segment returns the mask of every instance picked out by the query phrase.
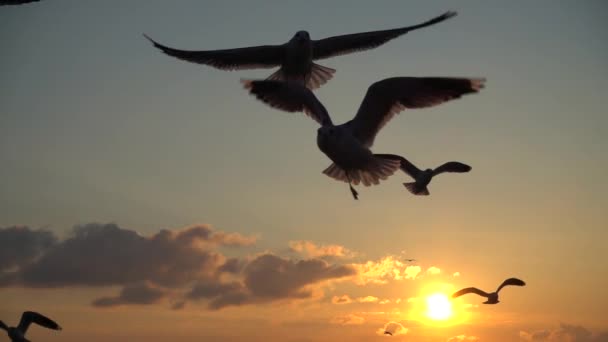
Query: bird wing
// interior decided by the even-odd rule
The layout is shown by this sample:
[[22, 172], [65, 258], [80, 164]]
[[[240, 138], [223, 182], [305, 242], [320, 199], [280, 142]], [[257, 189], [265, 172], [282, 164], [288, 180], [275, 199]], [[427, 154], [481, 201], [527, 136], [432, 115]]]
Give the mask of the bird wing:
[[7, 5], [17, 5], [41, 1], [39, 0], [0, 0], [0, 6]]
[[274, 80], [241, 80], [245, 88], [258, 99], [271, 107], [288, 112], [303, 112], [323, 126], [332, 124], [331, 118], [323, 105], [309, 89], [299, 83], [278, 81]]
[[35, 323], [39, 325], [50, 329], [57, 330], [61, 330], [61, 327], [57, 323], [50, 319], [36, 312], [26, 311], [22, 315], [18, 328], [21, 332], [25, 334], [31, 323]]
[[375, 48], [381, 46], [389, 41], [414, 30], [435, 24], [443, 21], [456, 15], [456, 12], [450, 11], [423, 23], [416, 25], [392, 29], [350, 34], [330, 37], [318, 40], [313, 40], [313, 58], [314, 60], [327, 58]]
[[496, 291], [497, 293], [504, 287], [510, 285], [521, 286], [525, 286], [525, 282], [519, 279], [515, 278], [511, 278], [507, 279], [500, 285]]
[[433, 170], [433, 176], [446, 172], [463, 173], [469, 172], [472, 168], [470, 166], [459, 162], [451, 161], [452, 162], [447, 162], [438, 167]]
[[157, 48], [166, 54], [173, 57], [190, 62], [208, 65], [219, 69], [226, 70], [261, 68], [270, 68], [278, 66], [282, 63], [283, 49], [283, 45], [269, 45], [219, 50], [197, 51], [175, 49], [161, 44], [144, 34], [144, 37], [148, 39]]
[[413, 178], [417, 180], [418, 176], [422, 171], [409, 161], [405, 158], [401, 156], [393, 154], [375, 154], [375, 156], [391, 159], [400, 161], [400, 167], [402, 171], [403, 171]]
[[364, 145], [371, 147], [376, 135], [385, 124], [396, 114], [407, 108], [422, 108], [435, 106], [448, 101], [459, 98], [463, 95], [478, 92], [484, 85], [485, 79], [471, 78], [413, 77], [395, 77], [385, 79], [372, 84], [368, 89], [355, 117], [350, 123], [353, 127], [354, 134]]
[[464, 288], [452, 294], [452, 298], [456, 298], [466, 294], [473, 293], [477, 294], [477, 295], [485, 297], [489, 297], [489, 294], [479, 289], [472, 287], [468, 287], [470, 288]]

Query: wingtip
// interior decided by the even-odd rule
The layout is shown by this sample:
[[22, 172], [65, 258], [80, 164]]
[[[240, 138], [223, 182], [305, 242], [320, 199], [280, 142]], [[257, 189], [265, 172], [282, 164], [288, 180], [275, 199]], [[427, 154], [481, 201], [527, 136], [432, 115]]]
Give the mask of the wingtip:
[[458, 12], [453, 10], [448, 10], [450, 11], [445, 12], [443, 16], [447, 19], [450, 18], [454, 17], [458, 15]]
[[474, 79], [470, 79], [471, 84], [471, 88], [475, 91], [478, 91], [484, 88], [485, 88], [486, 78], [472, 78]]

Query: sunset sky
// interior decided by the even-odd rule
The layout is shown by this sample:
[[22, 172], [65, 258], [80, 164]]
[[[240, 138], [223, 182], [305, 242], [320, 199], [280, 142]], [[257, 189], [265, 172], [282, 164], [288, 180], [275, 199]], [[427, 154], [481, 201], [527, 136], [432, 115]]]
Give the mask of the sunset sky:
[[[608, 181], [608, 115], [606, 108], [608, 69], [608, 1], [451, 1], [445, 0], [387, 1], [171, 1], [149, 0], [115, 1], [43, 0], [24, 6], [0, 6], [0, 320], [15, 326], [23, 310], [43, 312], [63, 326], [61, 333], [33, 326], [27, 334], [32, 341], [375, 341], [389, 328], [397, 341], [608, 341]], [[472, 165], [471, 173], [443, 175], [432, 181], [429, 197], [413, 197], [401, 184], [411, 179], [400, 172], [375, 187], [357, 187], [361, 199], [354, 201], [346, 185], [320, 173], [332, 162], [316, 148], [316, 123], [300, 113], [284, 113], [267, 107], [246, 93], [239, 82], [240, 78], [267, 78], [275, 69], [224, 71], [171, 58], [156, 50], [141, 33], [175, 48], [201, 50], [285, 43], [297, 30], [307, 30], [313, 38], [418, 24], [451, 9], [459, 12], [456, 18], [410, 33], [373, 50], [318, 62], [337, 71], [332, 80], [315, 92], [338, 124], [353, 118], [370, 83], [392, 76], [455, 76], [488, 78], [485, 90], [429, 109], [403, 111], [378, 134], [373, 152], [401, 154], [425, 169], [454, 159]], [[470, 294], [448, 302], [452, 311], [442, 315], [441, 300], [429, 309], [428, 297], [474, 286], [491, 292], [508, 277], [522, 278], [528, 286], [504, 288], [498, 305], [483, 305], [484, 298]]]

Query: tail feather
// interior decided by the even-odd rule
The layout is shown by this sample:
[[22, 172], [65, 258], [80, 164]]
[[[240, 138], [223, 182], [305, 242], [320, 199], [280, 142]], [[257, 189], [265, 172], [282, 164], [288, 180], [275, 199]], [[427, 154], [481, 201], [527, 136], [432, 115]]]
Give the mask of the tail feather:
[[310, 74], [307, 79], [306, 84], [307, 88], [313, 90], [320, 87], [332, 78], [336, 70], [331, 68], [326, 67], [315, 63], [312, 63]]
[[415, 195], [421, 195], [426, 196], [430, 194], [427, 187], [420, 188], [416, 182], [412, 182], [410, 183], [403, 183], [404, 187], [410, 192]]
[[376, 156], [375, 155], [372, 161], [365, 169], [348, 170], [348, 176], [347, 172], [337, 165], [333, 163], [322, 172], [328, 176], [337, 180], [345, 182], [349, 182], [349, 177], [352, 184], [357, 185], [361, 183], [365, 186], [378, 185], [381, 180], [385, 180], [400, 168], [400, 161], [392, 159]]

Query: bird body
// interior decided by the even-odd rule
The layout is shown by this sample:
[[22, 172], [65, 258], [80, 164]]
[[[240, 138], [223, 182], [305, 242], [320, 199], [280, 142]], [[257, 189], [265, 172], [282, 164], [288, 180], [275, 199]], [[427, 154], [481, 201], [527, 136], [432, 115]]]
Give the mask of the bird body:
[[[439, 78], [394, 77], [378, 81], [370, 86], [354, 119], [340, 125], [334, 125], [326, 109], [311, 91], [299, 83], [270, 80], [242, 81], [245, 88], [263, 102], [274, 108], [289, 112], [303, 112], [322, 125], [317, 131], [317, 146], [333, 163], [322, 172], [337, 180], [347, 182], [355, 200], [358, 194], [351, 185], [362, 183], [366, 186], [378, 184], [380, 180], [385, 180], [400, 168], [407, 170], [410, 163], [401, 156], [389, 154], [373, 154], [370, 148], [379, 130], [396, 114], [406, 108], [420, 108], [434, 106], [465, 95], [478, 92], [484, 85], [485, 80], [473, 78]], [[430, 182], [421, 175], [422, 182]]]
[[19, 325], [16, 327], [8, 327], [4, 322], [0, 321], [0, 329], [6, 330], [8, 335], [12, 342], [30, 342], [25, 337], [26, 332], [31, 324], [34, 323], [43, 327], [54, 330], [60, 330], [62, 329], [57, 323], [41, 314], [35, 312], [29, 311], [25, 311], [22, 315]]
[[488, 299], [482, 304], [495, 304], [499, 303], [499, 293], [502, 288], [509, 285], [516, 286], [526, 286], [525, 282], [519, 279], [515, 278], [508, 278], [499, 286], [495, 292], [488, 293], [479, 289], [474, 287], [464, 288], [456, 292], [451, 297], [456, 298], [466, 294], [473, 293]]
[[411, 31], [438, 23], [455, 16], [456, 12], [449, 11], [421, 24], [393, 29], [365, 32], [335, 36], [313, 41], [307, 31], [298, 31], [288, 42], [278, 45], [266, 45], [232, 49], [195, 51], [175, 49], [157, 42], [148, 36], [143, 34], [155, 47], [170, 56], [190, 62], [207, 65], [224, 70], [281, 67], [267, 78], [271, 80], [290, 81], [299, 81], [310, 89], [316, 89], [332, 78], [336, 70], [315, 63], [313, 61], [376, 48]]

